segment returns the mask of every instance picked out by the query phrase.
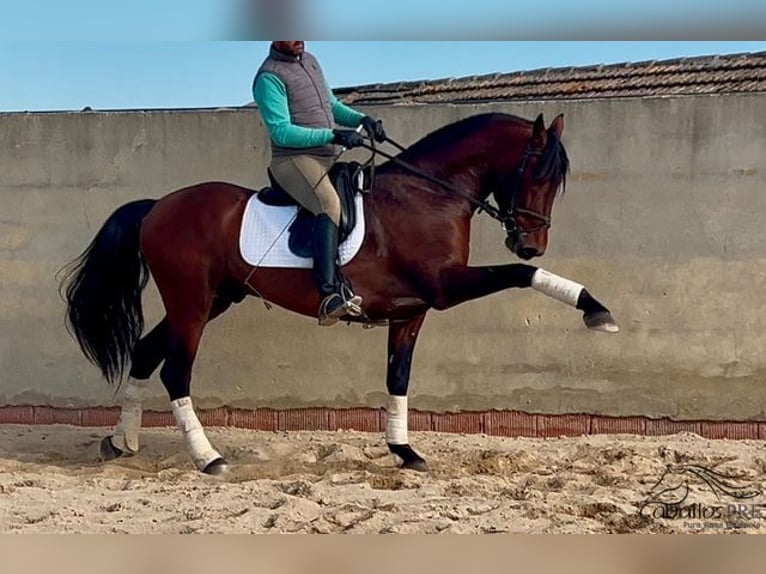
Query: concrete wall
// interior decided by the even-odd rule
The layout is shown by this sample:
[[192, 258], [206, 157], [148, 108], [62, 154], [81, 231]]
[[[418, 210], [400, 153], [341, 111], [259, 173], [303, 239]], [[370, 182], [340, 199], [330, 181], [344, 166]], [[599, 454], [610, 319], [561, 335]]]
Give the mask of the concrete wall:
[[[623, 330], [612, 336], [585, 331], [578, 312], [533, 292], [506, 292], [428, 317], [416, 350], [411, 391], [411, 407], [436, 410], [508, 409], [545, 413], [587, 413], [717, 419], [764, 419], [766, 400], [766, 234], [766, 95], [744, 95], [471, 106], [402, 106], [368, 110], [383, 117], [390, 134], [406, 144], [447, 122], [492, 108], [531, 118], [543, 110], [549, 122], [559, 111], [567, 114], [564, 138], [573, 166], [566, 195], [555, 208], [550, 251], [538, 264], [583, 283], [613, 311]], [[203, 180], [222, 179], [252, 186], [265, 184], [266, 134], [253, 110], [206, 112], [147, 112], [0, 115], [0, 405], [92, 406], [113, 404], [113, 391], [103, 383], [66, 333], [54, 273], [81, 251], [105, 219], [119, 204], [138, 197], [159, 197], [179, 187]], [[193, 394], [199, 407], [382, 406], [385, 398], [385, 330], [342, 325], [323, 331], [311, 320], [277, 309], [269, 311], [252, 297], [208, 327], [194, 372]], [[510, 261], [500, 230], [487, 216], [477, 217], [471, 255], [476, 264]], [[145, 298], [150, 322], [162, 316], [156, 292], [150, 287]], [[167, 400], [158, 382], [150, 407], [167, 409]]]

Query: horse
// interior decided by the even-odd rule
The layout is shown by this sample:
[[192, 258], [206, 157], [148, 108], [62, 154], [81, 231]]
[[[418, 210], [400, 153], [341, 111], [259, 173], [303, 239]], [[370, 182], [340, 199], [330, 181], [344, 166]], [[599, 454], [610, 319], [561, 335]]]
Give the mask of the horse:
[[[619, 330], [610, 311], [581, 284], [527, 263], [468, 266], [471, 220], [476, 213], [485, 212], [502, 224], [506, 247], [524, 262], [545, 254], [554, 200], [563, 193], [570, 162], [561, 138], [565, 122], [561, 113], [546, 127], [542, 113], [534, 121], [503, 113], [480, 113], [440, 127], [401, 151], [380, 165], [362, 165], [373, 186], [357, 199], [363, 206], [364, 238], [355, 256], [342, 266], [342, 276], [364, 300], [362, 316], [346, 316], [343, 321], [387, 326], [387, 391], [385, 441], [403, 469], [428, 471], [426, 460], [410, 445], [408, 434], [408, 388], [415, 345], [428, 310], [442, 310], [510, 288], [531, 288], [579, 310], [587, 329], [612, 333]], [[247, 203], [273, 188], [257, 190], [222, 181], [208, 181], [173, 191], [158, 199], [138, 199], [119, 206], [106, 220], [82, 254], [65, 266], [60, 288], [66, 304], [66, 327], [87, 359], [99, 369], [107, 384], [123, 384], [128, 373], [119, 421], [112, 434], [102, 439], [99, 452], [103, 461], [138, 452], [142, 392], [157, 367], [187, 450], [198, 471], [214, 475], [225, 473], [229, 464], [208, 440], [193, 407], [190, 391], [192, 368], [205, 325], [250, 295], [303, 316], [316, 317], [319, 302], [310, 269], [258, 266], [244, 260], [237, 244]], [[145, 335], [141, 296], [151, 274], [164, 304], [165, 316]]]

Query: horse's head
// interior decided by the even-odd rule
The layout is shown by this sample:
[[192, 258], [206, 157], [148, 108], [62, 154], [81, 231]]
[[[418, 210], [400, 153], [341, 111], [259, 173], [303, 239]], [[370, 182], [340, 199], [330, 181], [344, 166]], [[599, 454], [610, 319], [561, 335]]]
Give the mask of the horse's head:
[[658, 504], [656, 503], [679, 505], [683, 503], [689, 495], [688, 477], [687, 477], [683, 466], [669, 465], [657, 481], [651, 488], [648, 494], [647, 500], [647, 504]]
[[566, 151], [561, 141], [563, 129], [563, 115], [557, 116], [546, 130], [541, 113], [533, 123], [531, 136], [526, 143], [520, 159], [509, 171], [498, 175], [493, 192], [504, 221], [504, 225], [507, 235], [506, 246], [521, 259], [527, 260], [543, 255], [547, 249], [552, 207], [558, 190], [563, 188], [569, 163]]

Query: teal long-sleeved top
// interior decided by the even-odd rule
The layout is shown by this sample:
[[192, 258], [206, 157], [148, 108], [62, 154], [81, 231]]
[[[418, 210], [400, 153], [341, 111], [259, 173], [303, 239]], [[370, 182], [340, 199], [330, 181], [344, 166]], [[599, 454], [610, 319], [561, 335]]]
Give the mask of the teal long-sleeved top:
[[[333, 134], [332, 129], [310, 128], [294, 125], [291, 121], [286, 86], [276, 75], [269, 73], [262, 73], [257, 79], [253, 87], [253, 96], [272, 140], [281, 147], [290, 148], [306, 148], [326, 145], [332, 142]], [[339, 101], [329, 88], [327, 89], [335, 122], [341, 126], [354, 128], [359, 126], [364, 115]]]

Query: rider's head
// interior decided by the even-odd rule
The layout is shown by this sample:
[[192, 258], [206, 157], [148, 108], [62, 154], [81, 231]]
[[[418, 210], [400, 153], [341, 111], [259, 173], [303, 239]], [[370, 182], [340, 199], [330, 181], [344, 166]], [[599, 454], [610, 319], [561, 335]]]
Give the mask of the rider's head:
[[273, 45], [276, 50], [282, 53], [290, 55], [297, 56], [301, 55], [304, 51], [304, 41], [274, 41]]

